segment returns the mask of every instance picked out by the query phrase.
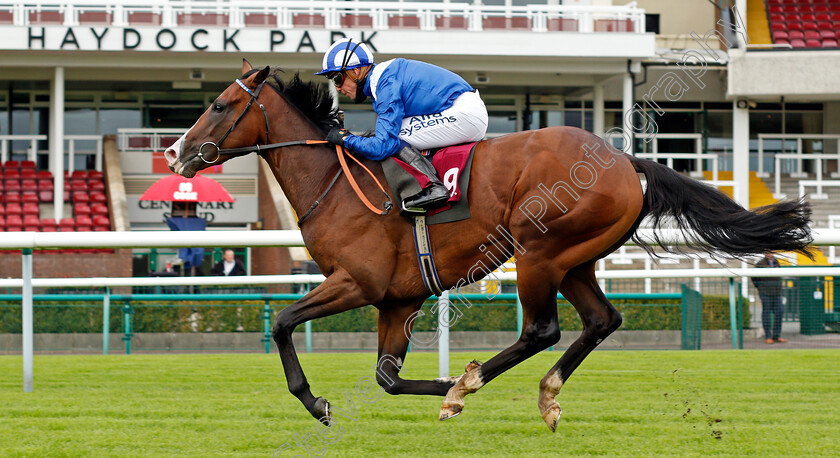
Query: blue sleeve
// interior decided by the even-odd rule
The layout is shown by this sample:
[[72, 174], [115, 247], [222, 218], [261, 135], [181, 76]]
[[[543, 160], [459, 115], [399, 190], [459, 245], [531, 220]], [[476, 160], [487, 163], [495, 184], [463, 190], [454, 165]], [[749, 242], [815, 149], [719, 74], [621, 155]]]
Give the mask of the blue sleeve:
[[345, 139], [345, 146], [371, 160], [382, 160], [398, 152], [400, 145], [399, 134], [405, 110], [400, 91], [399, 85], [392, 77], [387, 80], [380, 80], [377, 89], [377, 99], [374, 105], [377, 114], [377, 118], [374, 136], [370, 137], [350, 136]]

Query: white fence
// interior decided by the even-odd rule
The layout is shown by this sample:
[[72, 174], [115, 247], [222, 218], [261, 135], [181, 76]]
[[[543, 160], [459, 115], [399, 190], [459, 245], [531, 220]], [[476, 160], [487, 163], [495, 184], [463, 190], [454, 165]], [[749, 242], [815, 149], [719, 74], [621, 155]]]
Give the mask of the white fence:
[[186, 132], [186, 129], [178, 128], [119, 128], [117, 135], [117, 143], [119, 151], [157, 152], [162, 151]]
[[810, 196], [815, 199], [826, 199], [828, 196], [822, 193], [822, 186], [837, 186], [840, 181], [827, 181], [823, 180], [823, 161], [832, 160], [836, 160], [840, 161], [840, 154], [775, 154], [775, 160], [774, 183], [774, 198], [780, 199], [787, 196], [781, 192], [781, 176], [783, 172], [781, 164], [783, 160], [795, 161], [796, 165], [795, 171], [790, 172], [790, 177], [807, 177], [807, 174], [801, 173], [803, 161], [814, 161], [814, 166], [815, 180], [800, 180], [800, 196], [804, 196], [803, 187], [803, 183], [807, 186], [813, 186], [817, 187], [817, 193]]
[[[804, 142], [809, 140], [820, 141], [827, 143], [831, 141], [836, 143], [838, 153], [840, 153], [840, 135], [832, 134], [758, 134], [758, 169], [757, 176], [762, 177], [768, 177], [769, 175], [764, 168], [764, 158], [766, 142], [777, 140], [781, 141], [781, 154], [787, 154], [786, 141], [795, 141], [795, 146], [792, 153], [795, 161], [791, 171], [791, 176], [796, 177], [803, 177], [803, 161], [805, 157], [803, 146]], [[840, 156], [834, 155], [821, 155], [824, 160], [838, 160], [838, 170], [840, 170]], [[776, 163], [774, 172], [779, 173], [779, 163]]]
[[[35, 284], [44, 285], [64, 279], [32, 279], [32, 249], [67, 248], [157, 248], [219, 246], [303, 246], [303, 240], [299, 231], [184, 231], [175, 239], [167, 232], [38, 233], [34, 232], [8, 233], [0, 240], [0, 248], [13, 249], [22, 249], [22, 279], [14, 279], [14, 285], [22, 287], [22, 326], [23, 386], [24, 392], [31, 392], [33, 388], [33, 288]], [[827, 276], [840, 275], [840, 268], [822, 268], [730, 269], [717, 269], [704, 271], [676, 269], [651, 272], [616, 271], [601, 273], [601, 278], [640, 278], [719, 277], [730, 278], [730, 313], [735, 318], [735, 289], [734, 278], [756, 276]], [[815, 244], [826, 245], [840, 245], [840, 229], [814, 229]], [[656, 231], [666, 243], [681, 244], [685, 241], [679, 231], [673, 230]], [[111, 282], [130, 282], [136, 280], [122, 279], [88, 279], [81, 280], [88, 286], [117, 286]], [[515, 273], [500, 273], [496, 278], [503, 280], [515, 280]], [[640, 230], [642, 238], [652, 241], [652, 230]], [[156, 281], [172, 281], [182, 284], [193, 279], [160, 279]], [[733, 317], [731, 325], [734, 345], [737, 322]], [[448, 367], [448, 342], [446, 342], [446, 366], [441, 361], [441, 367]], [[143, 278], [144, 284], [151, 284], [152, 280]], [[236, 283], [243, 284], [243, 279], [235, 278]], [[277, 278], [271, 278], [272, 283], [279, 283]], [[209, 280], [218, 283], [220, 278]]]

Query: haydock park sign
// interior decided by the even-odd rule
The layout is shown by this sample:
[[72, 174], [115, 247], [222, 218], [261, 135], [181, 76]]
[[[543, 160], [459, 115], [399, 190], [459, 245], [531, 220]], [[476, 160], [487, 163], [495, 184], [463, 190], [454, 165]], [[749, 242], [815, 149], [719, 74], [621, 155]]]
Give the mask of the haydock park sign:
[[[28, 27], [2, 26], [0, 30], [0, 49], [10, 50], [91, 51], [127, 51], [222, 52], [323, 52], [335, 41], [348, 36], [341, 31], [293, 29], [289, 30], [250, 28], [239, 29], [174, 27], [170, 28], [146, 27], [127, 28], [117, 27], [90, 27], [32, 26]], [[363, 31], [350, 38], [367, 44], [374, 51], [379, 51], [376, 46], [378, 31]]]

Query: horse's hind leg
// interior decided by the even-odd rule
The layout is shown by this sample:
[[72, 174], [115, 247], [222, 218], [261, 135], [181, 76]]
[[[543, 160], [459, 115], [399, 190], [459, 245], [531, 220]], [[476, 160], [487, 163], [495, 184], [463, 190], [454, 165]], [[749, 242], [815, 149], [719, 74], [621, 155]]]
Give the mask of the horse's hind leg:
[[[556, 288], [546, 280], [546, 272], [554, 269], [550, 266], [537, 266], [525, 265], [521, 260], [518, 269], [518, 290], [523, 309], [523, 327], [521, 336], [515, 343], [480, 366], [469, 371], [450, 389], [442, 405], [439, 418], [445, 420], [459, 414], [463, 408], [465, 395], [476, 391], [481, 387], [512, 367], [548, 347], [558, 342], [561, 337], [557, 319]], [[556, 278], [562, 278], [562, 272]]]
[[562, 410], [555, 399], [563, 384], [592, 350], [621, 325], [622, 319], [620, 314], [605, 297], [596, 280], [594, 270], [594, 261], [579, 266], [569, 271], [560, 285], [560, 292], [575, 308], [581, 316], [584, 328], [580, 336], [566, 351], [560, 359], [540, 382], [539, 409], [549, 428], [554, 432]]
[[422, 306], [422, 300], [410, 304], [390, 303], [376, 305], [379, 310], [378, 332], [379, 336], [379, 347], [376, 374], [377, 381], [387, 393], [394, 395], [401, 394], [430, 395], [444, 396], [455, 383], [455, 380], [407, 380], [400, 377], [399, 373], [404, 362], [409, 342], [410, 329], [412, 315]]

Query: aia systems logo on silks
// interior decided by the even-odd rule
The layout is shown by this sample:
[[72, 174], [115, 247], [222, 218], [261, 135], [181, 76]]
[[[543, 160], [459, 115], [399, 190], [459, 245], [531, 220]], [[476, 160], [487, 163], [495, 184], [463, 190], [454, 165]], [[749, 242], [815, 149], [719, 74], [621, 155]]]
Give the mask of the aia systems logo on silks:
[[450, 115], [446, 116], [441, 113], [434, 114], [417, 116], [406, 117], [399, 134], [400, 137], [409, 137], [414, 133], [416, 133], [425, 128], [440, 126], [457, 122], [457, 117]]

